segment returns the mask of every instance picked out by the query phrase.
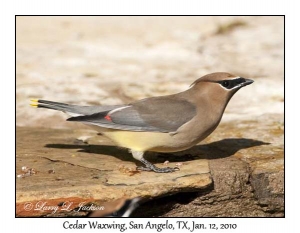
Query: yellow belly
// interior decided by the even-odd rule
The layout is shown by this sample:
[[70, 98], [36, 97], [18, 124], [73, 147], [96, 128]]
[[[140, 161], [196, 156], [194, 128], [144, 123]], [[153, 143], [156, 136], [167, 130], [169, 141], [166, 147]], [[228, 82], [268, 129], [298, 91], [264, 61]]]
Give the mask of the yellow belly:
[[105, 136], [109, 138], [117, 144], [117, 145], [137, 151], [144, 151], [167, 152], [174, 152], [184, 150], [194, 145], [190, 143], [185, 142], [173, 136], [168, 133], [152, 132], [139, 132], [119, 130], [109, 129], [105, 129], [101, 128], [101, 130], [97, 129]]

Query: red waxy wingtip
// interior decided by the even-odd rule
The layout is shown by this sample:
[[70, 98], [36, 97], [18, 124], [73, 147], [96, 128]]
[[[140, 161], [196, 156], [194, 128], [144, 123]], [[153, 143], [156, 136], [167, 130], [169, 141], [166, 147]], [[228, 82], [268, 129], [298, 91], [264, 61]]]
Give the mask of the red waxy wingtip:
[[111, 117], [108, 115], [107, 114], [104, 118], [109, 121], [112, 121]]

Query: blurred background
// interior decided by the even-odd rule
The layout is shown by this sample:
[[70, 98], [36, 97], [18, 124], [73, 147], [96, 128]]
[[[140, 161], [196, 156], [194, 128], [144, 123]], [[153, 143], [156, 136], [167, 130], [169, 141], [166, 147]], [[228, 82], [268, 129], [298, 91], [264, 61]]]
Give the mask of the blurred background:
[[31, 108], [29, 104], [31, 97], [61, 102], [86, 105], [107, 105], [127, 103], [139, 99], [152, 96], [171, 94], [186, 90], [193, 81], [208, 73], [223, 71], [255, 80], [254, 84], [238, 92], [230, 102], [223, 118], [223, 122], [239, 119], [256, 119], [262, 116], [264, 120], [271, 116], [275, 115], [283, 120], [284, 104], [284, 17], [216, 16], [180, 17], [25, 17], [18, 16], [16, 22], [16, 126], [53, 127], [51, 128], [79, 127], [80, 124], [65, 122], [66, 115], [55, 111]]

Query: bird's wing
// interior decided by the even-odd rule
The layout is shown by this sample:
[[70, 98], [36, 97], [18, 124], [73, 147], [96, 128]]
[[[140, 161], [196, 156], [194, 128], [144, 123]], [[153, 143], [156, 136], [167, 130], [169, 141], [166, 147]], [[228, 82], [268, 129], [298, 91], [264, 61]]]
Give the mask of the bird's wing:
[[103, 127], [123, 130], [138, 131], [166, 132], [175, 132], [181, 126], [192, 119], [196, 114], [196, 107], [191, 103], [186, 100], [174, 98], [175, 97], [159, 97], [149, 98], [135, 102], [129, 105], [117, 108], [110, 111], [101, 112], [89, 115], [74, 117], [68, 119], [68, 121], [78, 121]]

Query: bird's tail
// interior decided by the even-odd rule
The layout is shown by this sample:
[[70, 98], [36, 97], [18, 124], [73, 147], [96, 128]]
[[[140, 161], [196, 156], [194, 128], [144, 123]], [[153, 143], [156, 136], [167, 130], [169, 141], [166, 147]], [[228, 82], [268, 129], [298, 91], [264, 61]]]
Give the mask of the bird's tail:
[[70, 105], [62, 103], [50, 101], [37, 99], [31, 99], [31, 104], [29, 104], [33, 107], [41, 108], [45, 108], [50, 109], [57, 110], [65, 112], [72, 111], [72, 105]]
[[43, 108], [51, 109], [61, 111], [66, 113], [71, 116], [89, 115], [100, 112], [109, 111], [113, 109], [124, 105], [104, 106], [81, 106], [68, 104], [38, 99], [31, 99], [31, 104], [30, 104], [32, 107]]

